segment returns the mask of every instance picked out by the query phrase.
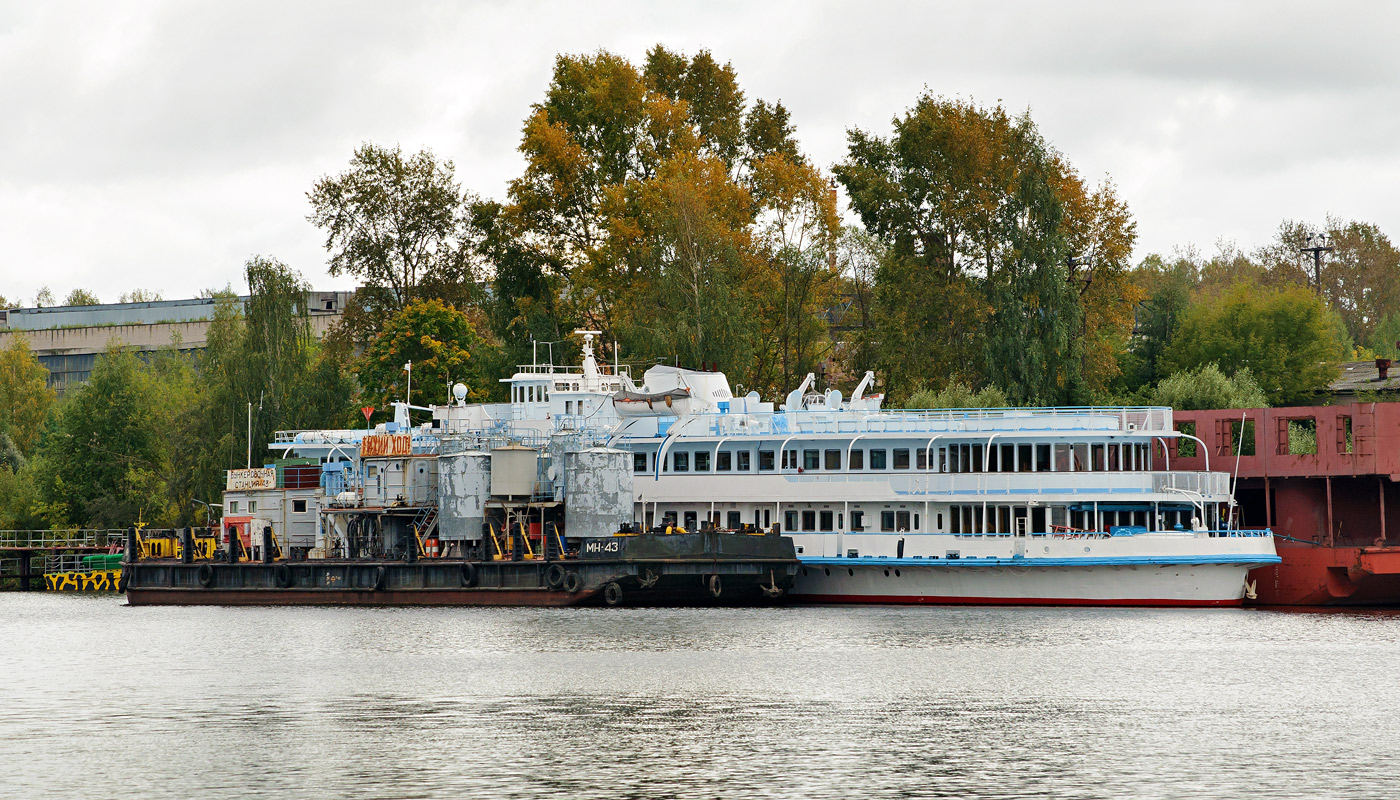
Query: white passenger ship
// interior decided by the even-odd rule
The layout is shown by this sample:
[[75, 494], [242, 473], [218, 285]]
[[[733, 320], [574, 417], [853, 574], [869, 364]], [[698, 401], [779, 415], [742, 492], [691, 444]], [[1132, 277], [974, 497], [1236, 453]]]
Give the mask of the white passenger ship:
[[[848, 400], [840, 392], [808, 393], [811, 376], [778, 407], [756, 396], [734, 397], [724, 374], [657, 365], [646, 372], [644, 386], [637, 387], [623, 370], [598, 366], [592, 350], [592, 331], [586, 334], [581, 368], [524, 365], [510, 379], [511, 403], [432, 406], [433, 422], [411, 427], [415, 438], [489, 428], [534, 436], [583, 433], [633, 453], [636, 523], [644, 527], [779, 529], [794, 538], [803, 564], [793, 598], [808, 602], [1200, 606], [1240, 605], [1247, 592], [1247, 570], [1279, 561], [1270, 531], [1237, 530], [1230, 524], [1231, 494], [1228, 473], [1172, 470], [1168, 443], [1187, 436], [1174, 430], [1169, 407], [963, 409], [915, 411], [883, 409], [881, 396], [869, 394], [870, 372]], [[313, 456], [315, 434], [283, 439], [286, 450]]]

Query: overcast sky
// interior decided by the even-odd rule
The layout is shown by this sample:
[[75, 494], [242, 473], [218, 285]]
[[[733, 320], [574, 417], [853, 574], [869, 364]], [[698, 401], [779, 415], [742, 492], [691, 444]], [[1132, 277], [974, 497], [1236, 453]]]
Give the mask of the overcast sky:
[[275, 256], [299, 269], [318, 288], [351, 288], [352, 279], [327, 275], [320, 233], [307, 222], [306, 192], [318, 176], [344, 169], [355, 146], [364, 141], [433, 151], [454, 161], [463, 187], [499, 199], [523, 165], [515, 149], [530, 105], [543, 97], [555, 55], [609, 49], [638, 63], [656, 42], [689, 53], [705, 48], [734, 65], [747, 96], [786, 103], [808, 156], [825, 169], [843, 156], [848, 127], [882, 132], [923, 90], [1031, 112], [1045, 135], [1090, 182], [1111, 175], [1139, 224], [1138, 256], [1192, 245], [1209, 254], [1222, 238], [1248, 249], [1268, 241], [1283, 218], [1321, 222], [1327, 214], [1377, 223], [1394, 238], [1400, 231], [1400, 3], [817, 3], [402, 2], [378, 4], [0, 1], [0, 295], [30, 302], [43, 284], [61, 299], [73, 286], [90, 289], [106, 302], [135, 287], [159, 289], [170, 299], [229, 283], [242, 290], [241, 265], [252, 254]]

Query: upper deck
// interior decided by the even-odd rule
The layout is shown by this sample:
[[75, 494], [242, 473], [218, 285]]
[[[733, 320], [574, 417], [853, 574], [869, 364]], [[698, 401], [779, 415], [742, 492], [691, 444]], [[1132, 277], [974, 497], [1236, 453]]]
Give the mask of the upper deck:
[[922, 410], [849, 410], [699, 414], [678, 418], [640, 418], [623, 422], [615, 435], [624, 440], [655, 438], [762, 437], [766, 438], [814, 436], [864, 435], [1027, 434], [1099, 433], [1174, 434], [1172, 409], [1164, 407], [1062, 407], [1054, 408], [954, 409]]

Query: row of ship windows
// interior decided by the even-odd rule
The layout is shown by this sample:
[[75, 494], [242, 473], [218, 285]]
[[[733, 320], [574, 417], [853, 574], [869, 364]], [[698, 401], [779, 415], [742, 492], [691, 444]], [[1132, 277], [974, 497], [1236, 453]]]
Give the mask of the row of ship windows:
[[[1176, 509], [1162, 511], [1158, 519], [1146, 510], [1127, 511], [1078, 509], [1061, 506], [1041, 507], [968, 504], [948, 506], [947, 532], [957, 534], [1041, 534], [1062, 531], [1105, 531], [1117, 526], [1132, 526], [1147, 529], [1184, 529], [1193, 523], [1193, 512]], [[851, 510], [851, 531], [907, 532], [920, 530], [921, 514], [907, 510], [882, 510], [867, 529], [867, 514], [860, 510]], [[844, 529], [844, 512], [812, 509], [783, 511], [784, 531], [793, 532], [833, 532]], [[662, 515], [662, 525], [682, 524], [693, 531], [702, 518], [697, 511], [664, 511]], [[742, 511], [717, 512], [704, 523], [718, 527], [724, 522], [729, 529], [739, 529], [743, 523]], [[754, 525], [765, 528], [771, 526], [772, 517], [769, 509], [754, 509]], [[945, 515], [941, 512], [932, 513], [935, 531], [944, 531]]]
[[[306, 513], [307, 509], [307, 501], [304, 499], [295, 499], [291, 501], [293, 513]], [[227, 512], [230, 515], [239, 515], [240, 501], [236, 500], [230, 500]], [[257, 501], [250, 499], [247, 503], [247, 513], [251, 515], [257, 513]]]
[[[849, 471], [920, 470], [944, 473], [1021, 472], [1147, 471], [1152, 467], [1152, 449], [1149, 444], [1085, 443], [1057, 444], [977, 444], [943, 445], [932, 448], [850, 449], [845, 469]], [[722, 449], [717, 452], [675, 450], [661, 467], [663, 472], [710, 472], [723, 472], [751, 472], [755, 451]], [[800, 471], [841, 471], [845, 449], [783, 449], [781, 453], [781, 469]], [[757, 471], [774, 471], [778, 450], [757, 450]], [[645, 473], [654, 469], [655, 454], [637, 451], [634, 455], [634, 472]]]

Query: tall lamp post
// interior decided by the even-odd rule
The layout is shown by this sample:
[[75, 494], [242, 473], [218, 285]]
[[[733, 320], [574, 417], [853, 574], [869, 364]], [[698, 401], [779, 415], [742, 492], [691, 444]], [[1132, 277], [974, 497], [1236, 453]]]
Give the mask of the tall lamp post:
[[1305, 245], [1299, 252], [1312, 254], [1314, 262], [1314, 282], [1315, 290], [1320, 296], [1322, 292], [1320, 276], [1321, 253], [1334, 251], [1330, 238], [1326, 233], [1319, 232], [1314, 234], [1308, 234], [1305, 240]]

